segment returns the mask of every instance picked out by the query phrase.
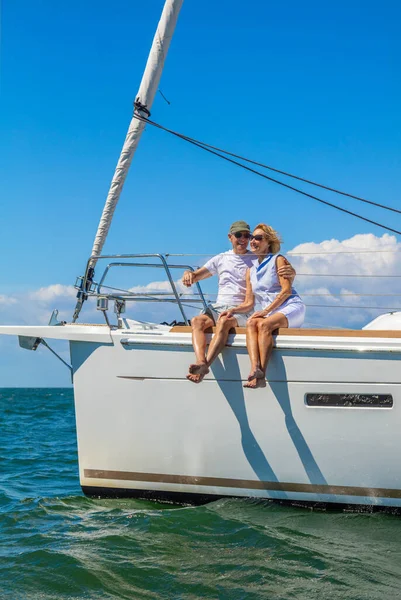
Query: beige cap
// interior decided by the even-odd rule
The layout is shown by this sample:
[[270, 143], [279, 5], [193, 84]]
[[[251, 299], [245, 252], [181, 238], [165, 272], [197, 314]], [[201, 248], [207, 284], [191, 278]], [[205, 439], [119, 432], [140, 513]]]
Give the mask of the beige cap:
[[231, 234], [235, 234], [236, 232], [247, 231], [245, 232], [250, 232], [250, 226], [245, 221], [241, 220], [237, 221], [235, 221], [231, 226], [229, 232]]

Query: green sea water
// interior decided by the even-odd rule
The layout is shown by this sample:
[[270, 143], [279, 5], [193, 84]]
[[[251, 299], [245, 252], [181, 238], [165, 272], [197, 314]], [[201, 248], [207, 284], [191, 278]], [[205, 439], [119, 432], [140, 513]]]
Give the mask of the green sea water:
[[2, 389], [0, 395], [0, 599], [182, 599], [273, 600], [345, 599], [360, 600], [401, 599], [401, 516], [391, 514], [312, 511], [308, 509], [279, 506], [266, 501], [226, 499], [198, 507], [166, 505], [136, 500], [98, 500], [85, 498], [79, 488], [73, 400], [73, 391], [68, 389]]

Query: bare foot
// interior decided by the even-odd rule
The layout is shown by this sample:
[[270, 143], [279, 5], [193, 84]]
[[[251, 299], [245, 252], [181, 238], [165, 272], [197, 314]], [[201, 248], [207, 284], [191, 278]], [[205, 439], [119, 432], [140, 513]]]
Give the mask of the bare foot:
[[258, 368], [249, 375], [248, 380], [243, 386], [245, 388], [254, 389], [264, 387], [266, 387], [266, 384], [265, 375], [261, 369], [259, 368]]
[[250, 374], [248, 377], [248, 381], [250, 381], [254, 379], [262, 379], [264, 378], [264, 374], [262, 370], [258, 367], [256, 367]]
[[243, 384], [243, 387], [246, 388], [255, 389], [257, 386], [259, 380], [255, 377], [256, 378], [249, 379], [249, 377], [247, 382]]
[[189, 368], [189, 374], [197, 374], [202, 375], [202, 377], [209, 373], [209, 369], [206, 363], [201, 363], [197, 364], [191, 364]]
[[195, 374], [190, 373], [185, 377], [190, 381], [191, 381], [195, 383], [199, 383], [203, 380], [204, 376], [204, 374], [197, 373]]

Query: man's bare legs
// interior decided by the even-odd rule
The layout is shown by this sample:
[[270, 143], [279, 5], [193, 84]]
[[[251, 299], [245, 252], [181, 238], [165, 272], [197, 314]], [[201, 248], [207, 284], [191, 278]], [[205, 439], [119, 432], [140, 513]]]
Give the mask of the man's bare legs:
[[194, 317], [191, 322], [192, 326], [192, 338], [194, 350], [196, 358], [196, 363], [190, 365], [188, 374], [186, 378], [195, 383], [199, 383], [208, 372], [208, 367], [206, 359], [206, 336], [205, 331], [214, 326], [214, 322], [212, 318], [205, 314], [201, 314]]
[[215, 334], [213, 337], [208, 350], [207, 357], [207, 361], [208, 368], [223, 349], [226, 344], [228, 337], [230, 329], [237, 326], [237, 321], [235, 317], [221, 316], [217, 322]]
[[267, 365], [273, 348], [273, 331], [281, 327], [288, 327], [288, 322], [286, 317], [281, 313], [275, 313], [274, 315], [264, 318], [262, 317], [249, 320], [247, 324], [247, 346], [251, 361], [251, 370], [248, 382], [244, 384], [244, 387], [253, 389], [265, 385], [265, 377]]
[[235, 317], [229, 317], [223, 316], [217, 321], [216, 330], [211, 342], [206, 357], [206, 339], [205, 330], [214, 325], [213, 320], [206, 315], [199, 315], [192, 320], [193, 333], [192, 333], [194, 349], [197, 361], [196, 364], [191, 364], [186, 378], [195, 383], [200, 383], [205, 375], [209, 372], [209, 367], [218, 355], [223, 349], [226, 343], [231, 328], [237, 326], [237, 321]]

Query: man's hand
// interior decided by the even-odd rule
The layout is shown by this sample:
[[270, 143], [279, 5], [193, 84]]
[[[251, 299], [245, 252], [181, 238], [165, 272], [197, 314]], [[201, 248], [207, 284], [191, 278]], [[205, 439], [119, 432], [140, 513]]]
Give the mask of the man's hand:
[[232, 311], [231, 310], [227, 310], [220, 313], [218, 320], [219, 320], [223, 317], [232, 318], [234, 315]]
[[185, 286], [187, 287], [191, 287], [195, 281], [194, 272], [190, 271], [185, 271], [183, 275], [182, 281]]
[[283, 257], [285, 262], [285, 264], [278, 268], [277, 272], [279, 276], [289, 280], [292, 283], [296, 275], [296, 271], [295, 270], [285, 257]]

